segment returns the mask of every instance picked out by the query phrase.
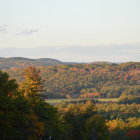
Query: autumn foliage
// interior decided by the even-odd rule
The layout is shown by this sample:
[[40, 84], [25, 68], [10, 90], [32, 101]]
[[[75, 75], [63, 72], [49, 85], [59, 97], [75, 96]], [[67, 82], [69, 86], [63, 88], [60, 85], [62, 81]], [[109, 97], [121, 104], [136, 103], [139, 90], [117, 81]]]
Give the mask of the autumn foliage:
[[44, 85], [44, 81], [41, 77], [40, 72], [40, 70], [30, 66], [31, 67], [29, 67], [25, 69], [25, 77], [24, 75], [25, 81], [21, 84], [20, 88], [22, 92], [23, 91], [24, 92], [24, 96], [26, 97], [31, 96], [36, 96], [42, 93], [43, 91]]
[[85, 98], [83, 99], [92, 98], [90, 99], [94, 98], [92, 99], [97, 98], [99, 98], [100, 94], [98, 93], [88, 93], [80, 95], [80, 98]]
[[132, 130], [128, 131], [129, 132], [125, 135], [127, 136], [131, 139], [129, 140], [139, 140], [140, 138], [140, 130]]

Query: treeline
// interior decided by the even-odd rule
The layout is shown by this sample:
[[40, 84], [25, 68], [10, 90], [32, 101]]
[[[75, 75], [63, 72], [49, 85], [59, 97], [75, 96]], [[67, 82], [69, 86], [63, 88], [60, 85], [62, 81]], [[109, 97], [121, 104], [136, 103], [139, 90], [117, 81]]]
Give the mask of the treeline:
[[[121, 96], [128, 95], [132, 95], [139, 96], [140, 94], [140, 63], [138, 62], [130, 62], [128, 63], [116, 64], [110, 63], [78, 64], [61, 65], [44, 67], [39, 67], [37, 68], [41, 70], [41, 74], [44, 79], [47, 79], [45, 84], [46, 92], [47, 96], [48, 94], [48, 98], [76, 98], [78, 97], [87, 98], [88, 96], [79, 96], [81, 95], [88, 94], [89, 98], [91, 93], [92, 97], [99, 98], [117, 98]], [[23, 69], [21, 69], [13, 68], [6, 71], [9, 73], [10, 77], [16, 79], [19, 83], [23, 81], [24, 77], [23, 78], [24, 73]]]
[[[95, 103], [89, 100], [86, 104], [84, 103], [79, 103], [71, 104], [67, 102], [63, 102], [57, 105], [60, 114], [64, 114], [61, 116], [65, 119], [76, 129], [73, 133], [74, 136], [74, 132], [78, 135], [81, 136], [85, 136], [85, 132], [89, 135], [87, 136], [89, 140], [92, 140], [92, 134], [93, 136], [93, 140], [96, 139], [103, 140], [107, 139], [114, 140], [139, 140], [140, 138], [140, 105], [138, 104], [127, 104], [107, 103]], [[81, 115], [82, 117], [83, 112], [88, 105], [88, 111], [90, 112], [94, 112], [94, 116], [86, 120], [83, 124]], [[78, 139], [82, 139], [79, 136]], [[89, 129], [87, 128], [93, 128], [91, 129], [87, 130]], [[79, 130], [78, 133], [76, 130]], [[97, 133], [94, 132], [98, 131], [97, 132]], [[83, 133], [82, 134], [82, 135], [79, 134]], [[85, 126], [82, 125], [84, 124]]]

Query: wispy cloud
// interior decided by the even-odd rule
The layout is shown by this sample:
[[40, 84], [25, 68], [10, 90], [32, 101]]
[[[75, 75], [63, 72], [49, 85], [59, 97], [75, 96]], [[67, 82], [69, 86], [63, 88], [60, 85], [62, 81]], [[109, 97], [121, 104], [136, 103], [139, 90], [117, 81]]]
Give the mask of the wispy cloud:
[[26, 29], [21, 31], [15, 34], [18, 35], [25, 35], [26, 36], [31, 35], [40, 31], [37, 29], [28, 29], [30, 30]]
[[6, 24], [4, 25], [0, 25], [0, 33], [8, 31], [7, 30], [7, 25]]

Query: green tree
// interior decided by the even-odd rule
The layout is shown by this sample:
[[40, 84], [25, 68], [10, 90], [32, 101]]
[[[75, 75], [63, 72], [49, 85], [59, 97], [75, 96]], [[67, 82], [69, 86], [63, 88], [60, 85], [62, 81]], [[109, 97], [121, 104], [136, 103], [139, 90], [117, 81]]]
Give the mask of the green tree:
[[[17, 90], [18, 86], [15, 80], [9, 80], [9, 78], [8, 74], [0, 71], [0, 138], [3, 140], [19, 140], [30, 139], [28, 138], [34, 136], [31, 134], [30, 133], [32, 130], [30, 126], [31, 119], [30, 119], [29, 115], [31, 112], [31, 108], [28, 102]], [[34, 122], [33, 120], [32, 123]]]
[[82, 140], [83, 138], [82, 134], [84, 130], [84, 125], [85, 121], [95, 113], [94, 103], [90, 102], [92, 101], [87, 101], [86, 104], [71, 104], [65, 109], [66, 111], [62, 113], [61, 118], [62, 116], [62, 121], [65, 122], [66, 125], [64, 126], [68, 126], [66, 128], [65, 134], [66, 132], [69, 137], [66, 139], [69, 140], [78, 140], [76, 139]]
[[109, 138], [109, 134], [108, 129], [106, 125], [106, 121], [104, 117], [100, 115], [94, 115], [92, 116], [86, 120], [85, 125], [85, 129], [86, 131], [85, 136], [85, 140], [108, 140]]
[[[18, 85], [16, 84], [15, 80], [10, 80], [8, 79], [8, 75], [6, 73], [0, 72], [0, 84], [1, 82], [0, 89], [0, 139], [3, 140], [31, 140], [48, 139], [49, 136], [53, 137], [52, 138], [52, 140], [56, 140], [60, 138], [61, 133], [61, 129], [59, 128], [60, 124], [57, 111], [54, 107], [48, 104], [38, 97], [34, 98], [34, 96], [28, 96], [30, 99], [24, 97], [21, 91], [20, 90], [20, 95], [17, 89]], [[39, 93], [36, 91], [35, 89], [35, 93]]]
[[17, 93], [18, 83], [17, 85], [16, 80], [9, 80], [9, 75], [7, 73], [0, 71], [0, 96], [15, 96], [16, 91]]
[[21, 86], [20, 89], [24, 94], [24, 95], [28, 100], [32, 109], [34, 118], [35, 118], [37, 126], [41, 126], [37, 129], [41, 131], [36, 131], [36, 133], [37, 137], [47, 139], [50, 135], [54, 140], [61, 136], [61, 130], [59, 127], [60, 123], [57, 111], [54, 107], [45, 102], [41, 95], [44, 91], [44, 81], [41, 76], [40, 72], [41, 71], [33, 67], [29, 67], [25, 69], [25, 80]]

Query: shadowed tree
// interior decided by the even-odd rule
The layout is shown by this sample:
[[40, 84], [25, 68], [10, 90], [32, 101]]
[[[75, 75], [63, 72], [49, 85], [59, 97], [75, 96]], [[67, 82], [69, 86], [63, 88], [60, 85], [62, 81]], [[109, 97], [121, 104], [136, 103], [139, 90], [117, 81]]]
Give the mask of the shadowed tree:
[[15, 96], [16, 90], [17, 92], [18, 84], [17, 85], [16, 80], [9, 80], [9, 77], [7, 73], [3, 72], [0, 71], [0, 96]]
[[34, 140], [36, 139], [35, 134], [33, 132], [35, 128], [36, 127], [34, 127], [37, 121], [38, 120], [34, 120], [29, 116], [34, 113], [32, 113], [31, 108], [29, 103], [17, 90], [18, 86], [15, 80], [10, 80], [8, 74], [0, 71], [0, 139], [5, 140], [20, 140], [29, 139], [33, 136]]
[[108, 129], [106, 125], [106, 121], [104, 117], [100, 115], [93, 115], [93, 116], [87, 119], [85, 123], [85, 129], [86, 131], [85, 140], [109, 140], [109, 134]]
[[[41, 82], [42, 82], [41, 77], [37, 77], [39, 73], [39, 72], [34, 69], [30, 68], [29, 73], [27, 73], [26, 78], [25, 85], [27, 86], [25, 89], [29, 98], [25, 98], [23, 93], [20, 90], [20, 94], [17, 90], [18, 86], [15, 81], [16, 80], [9, 80], [9, 76], [7, 74], [0, 71], [0, 139], [3, 140], [44, 140], [48, 139], [48, 137], [52, 136], [52, 139], [56, 140], [60, 137], [60, 133], [58, 115], [57, 110], [53, 107], [37, 96], [36, 98], [36, 95], [42, 91], [42, 87]], [[34, 81], [38, 80], [38, 82]], [[29, 81], [29, 83], [26, 82]]]

